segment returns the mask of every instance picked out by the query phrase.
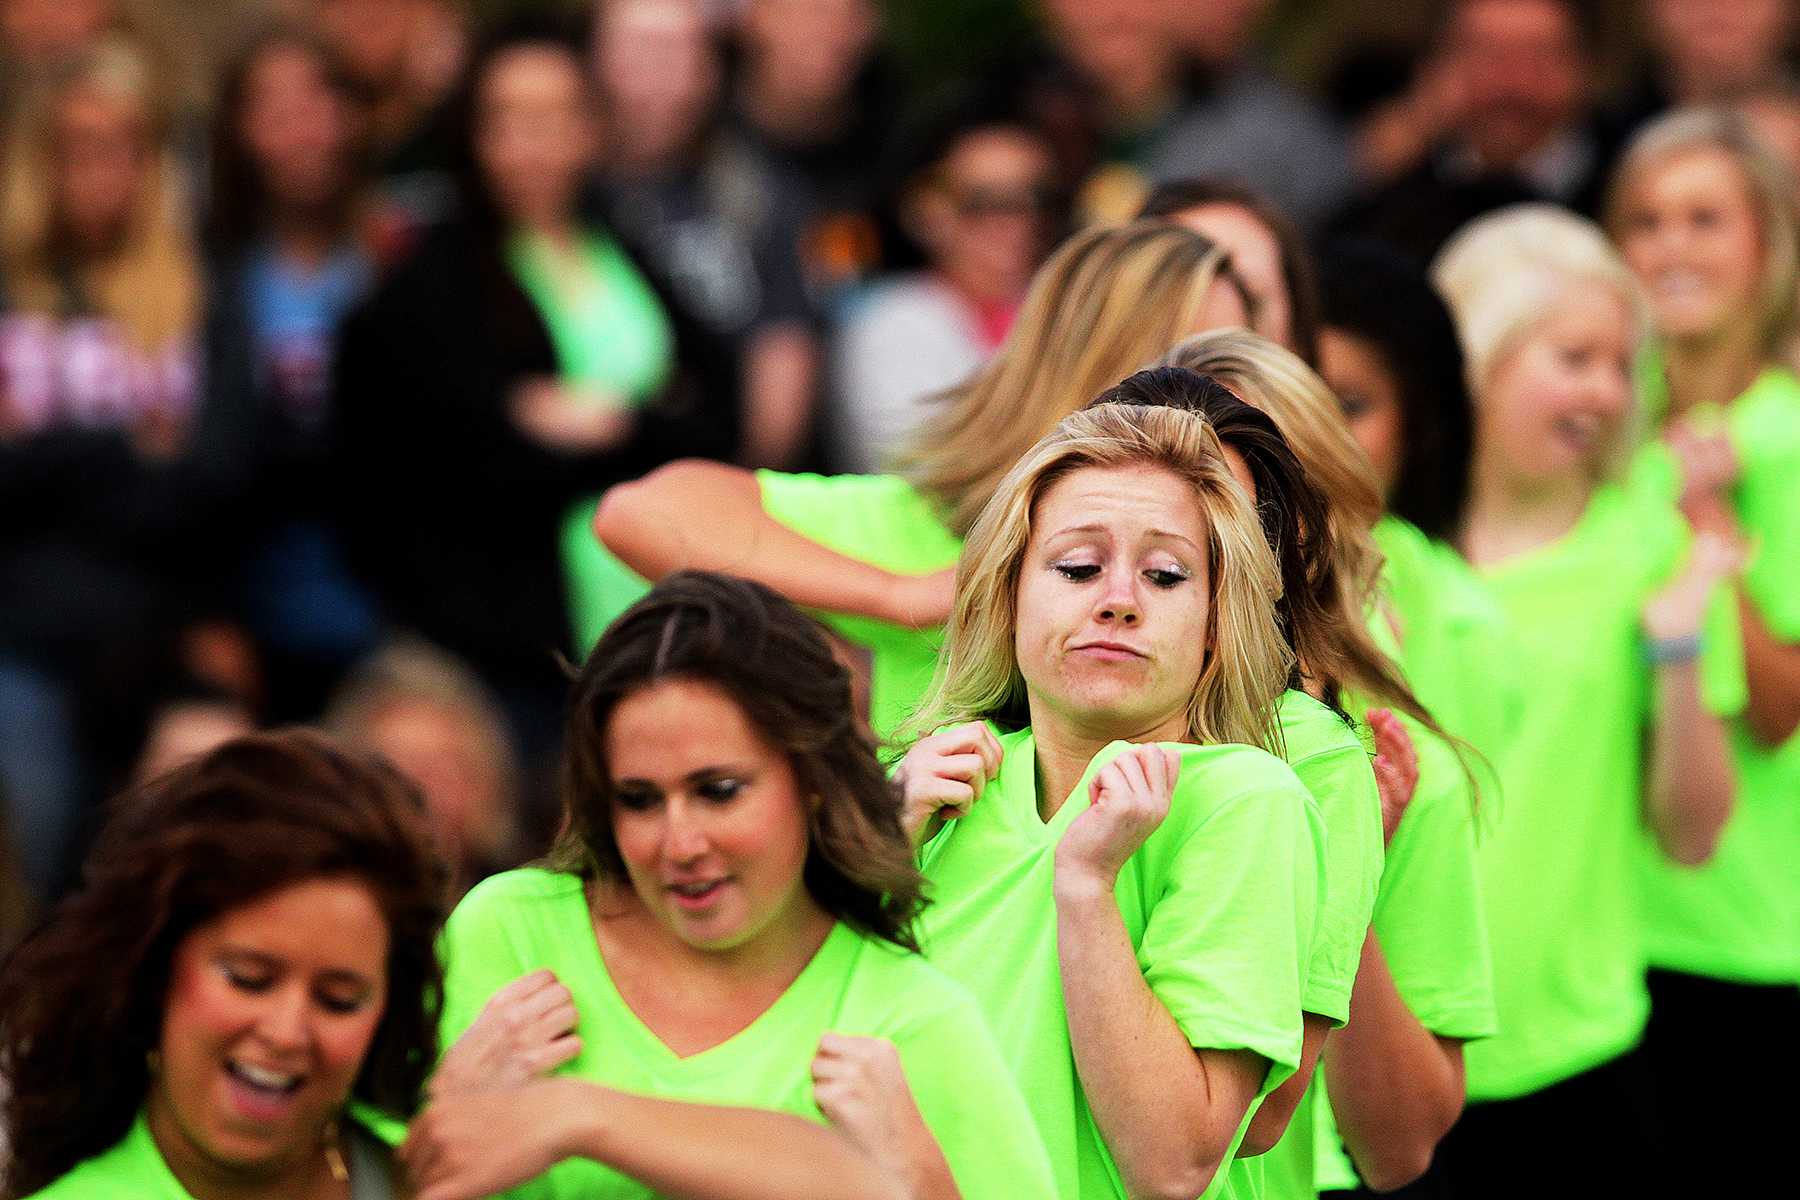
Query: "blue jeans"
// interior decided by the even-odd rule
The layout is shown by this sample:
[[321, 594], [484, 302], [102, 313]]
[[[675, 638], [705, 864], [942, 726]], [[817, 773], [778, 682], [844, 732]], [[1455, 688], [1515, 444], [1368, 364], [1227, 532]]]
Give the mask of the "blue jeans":
[[82, 818], [83, 770], [73, 691], [53, 674], [18, 659], [0, 656], [0, 799], [22, 879], [42, 899], [49, 900], [68, 877], [68, 859]]

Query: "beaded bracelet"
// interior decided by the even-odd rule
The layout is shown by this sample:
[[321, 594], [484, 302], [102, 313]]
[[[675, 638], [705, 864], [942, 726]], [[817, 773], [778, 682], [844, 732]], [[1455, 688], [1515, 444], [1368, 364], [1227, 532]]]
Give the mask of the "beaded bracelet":
[[1702, 649], [1702, 638], [1698, 632], [1679, 636], [1664, 638], [1646, 638], [1643, 646], [1644, 660], [1655, 666], [1679, 664], [1689, 662], [1698, 657]]

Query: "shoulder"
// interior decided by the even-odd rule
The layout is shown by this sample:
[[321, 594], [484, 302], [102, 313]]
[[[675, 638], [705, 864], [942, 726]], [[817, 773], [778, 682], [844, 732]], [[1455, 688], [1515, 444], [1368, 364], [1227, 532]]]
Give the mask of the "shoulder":
[[972, 995], [960, 984], [922, 956], [880, 938], [851, 931], [856, 940], [845, 997], [863, 1010], [857, 1023], [867, 1026], [868, 1034], [903, 1042], [910, 1032], [966, 1019], [977, 1022], [982, 1019]]
[[535, 868], [522, 868], [493, 876], [476, 885], [453, 910], [447, 926], [447, 935], [512, 923], [525, 913], [549, 911], [564, 905], [583, 892], [582, 880], [574, 874]]
[[108, 1149], [83, 1161], [59, 1178], [23, 1200], [190, 1200], [164, 1163], [151, 1138], [140, 1114], [124, 1137]]
[[1353, 725], [1323, 702], [1298, 689], [1288, 689], [1279, 700], [1277, 715], [1285, 751], [1285, 761], [1297, 770], [1305, 761], [1327, 755], [1364, 755], [1365, 749]]
[[1270, 820], [1286, 820], [1289, 813], [1298, 816], [1314, 806], [1310, 794], [1290, 764], [1260, 748], [1238, 744], [1201, 745], [1169, 744], [1179, 757], [1179, 774], [1171, 801], [1170, 819], [1164, 827], [1195, 829], [1222, 813], [1249, 805], [1267, 813]]

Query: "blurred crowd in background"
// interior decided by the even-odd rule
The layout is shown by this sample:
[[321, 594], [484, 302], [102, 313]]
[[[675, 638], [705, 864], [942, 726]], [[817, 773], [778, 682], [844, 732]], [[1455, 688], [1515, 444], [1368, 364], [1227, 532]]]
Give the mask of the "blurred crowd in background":
[[[1379, 238], [1422, 266], [1471, 217], [1526, 199], [1595, 214], [1614, 157], [1639, 125], [1674, 105], [1736, 106], [1781, 155], [1800, 168], [1794, 13], [1786, 0], [1418, 0], [1374, 6], [1328, 0], [603, 0], [595, 5], [453, 0], [0, 0], [0, 811], [0, 916], [12, 923], [63, 889], [104, 796], [236, 731], [307, 720], [382, 750], [423, 784], [468, 883], [544, 845], [564, 667], [642, 587], [588, 532], [597, 495], [681, 456], [790, 470], [877, 471], [1006, 334], [1035, 267], [1073, 229], [1133, 218], [1157, 186], [1196, 180], [1179, 208], [1243, 229], [1218, 231], [1250, 285], [1290, 261], [1270, 231], [1319, 247], [1348, 234]], [[1304, 346], [1316, 315], [1297, 304], [1261, 331]]]

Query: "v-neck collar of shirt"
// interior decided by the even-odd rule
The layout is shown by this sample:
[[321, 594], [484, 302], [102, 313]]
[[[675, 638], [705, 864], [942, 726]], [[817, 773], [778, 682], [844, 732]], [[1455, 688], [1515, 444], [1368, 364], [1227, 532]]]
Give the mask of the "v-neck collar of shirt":
[[767, 1031], [779, 1026], [787, 1011], [803, 1001], [813, 979], [836, 968], [854, 950], [858, 935], [846, 925], [837, 921], [812, 957], [779, 997], [745, 1026], [720, 1043], [688, 1055], [680, 1055], [640, 1018], [616, 987], [592, 926], [592, 917], [585, 888], [575, 888], [567, 902], [579, 909], [588, 937], [601, 1002], [611, 1012], [599, 1015], [597, 1026], [607, 1030], [607, 1035], [627, 1037], [641, 1056], [659, 1064], [663, 1070], [680, 1070], [700, 1074], [712, 1073], [715, 1064], [735, 1058], [743, 1047], [766, 1039]]
[[1079, 814], [1089, 807], [1089, 784], [1099, 769], [1131, 743], [1119, 741], [1110, 743], [1095, 754], [1063, 804], [1046, 821], [1040, 814], [1038, 804], [1037, 765], [1035, 737], [1027, 728], [1014, 736], [1019, 740], [1005, 754], [996, 784], [1004, 815], [1009, 822], [1034, 831], [1046, 841], [1055, 842]]

